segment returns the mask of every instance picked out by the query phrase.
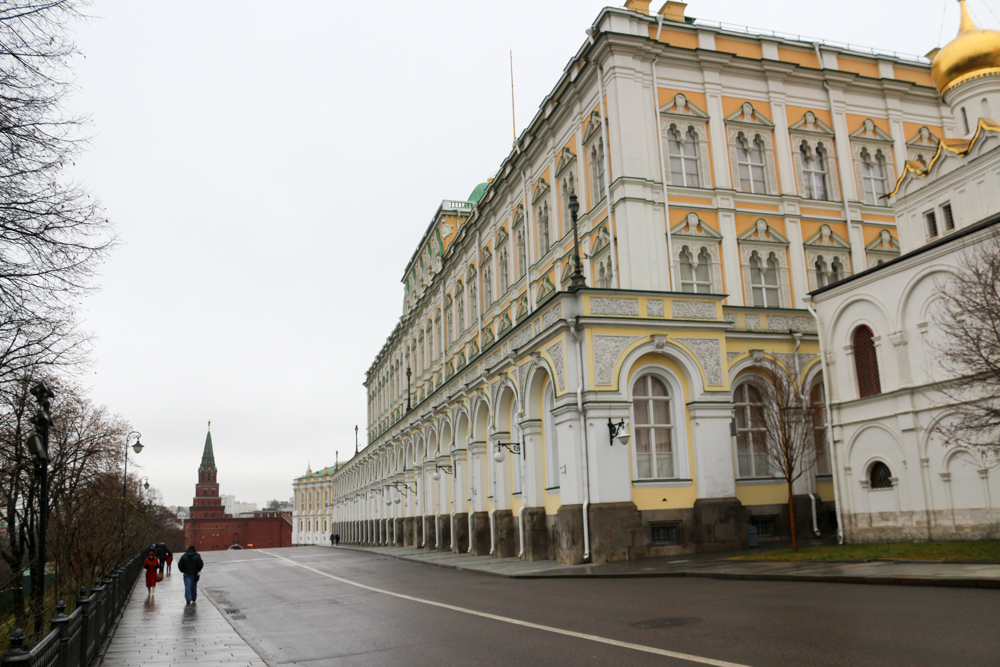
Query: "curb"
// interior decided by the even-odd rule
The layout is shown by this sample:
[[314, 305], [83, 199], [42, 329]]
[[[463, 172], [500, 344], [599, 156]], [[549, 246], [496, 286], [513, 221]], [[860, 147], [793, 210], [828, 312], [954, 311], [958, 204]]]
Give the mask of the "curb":
[[[583, 573], [577, 574], [547, 574], [543, 573], [507, 574], [464, 567], [460, 565], [427, 561], [402, 554], [388, 554], [369, 550], [351, 545], [344, 550], [359, 552], [458, 571], [468, 572], [513, 579], [610, 579], [633, 578], [680, 578], [684, 577], [729, 580], [851, 584], [960, 588], [1000, 589], [1000, 579], [986, 578], [925, 577], [917, 576], [872, 576], [808, 574], [728, 573], [690, 570], [680, 570], [672, 572], [647, 572], [596, 574]], [[905, 561], [925, 563], [930, 561]], [[859, 561], [844, 561], [848, 563], [856, 563]]]

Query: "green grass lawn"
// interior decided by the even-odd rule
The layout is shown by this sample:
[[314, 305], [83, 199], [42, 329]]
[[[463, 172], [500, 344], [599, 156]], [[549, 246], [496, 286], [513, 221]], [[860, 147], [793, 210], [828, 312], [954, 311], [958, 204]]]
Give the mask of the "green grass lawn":
[[798, 550], [781, 550], [736, 557], [729, 560], [772, 561], [862, 561], [879, 558], [888, 558], [914, 560], [991, 562], [1000, 562], [1000, 541], [960, 541], [956, 542], [887, 543], [811, 547]]

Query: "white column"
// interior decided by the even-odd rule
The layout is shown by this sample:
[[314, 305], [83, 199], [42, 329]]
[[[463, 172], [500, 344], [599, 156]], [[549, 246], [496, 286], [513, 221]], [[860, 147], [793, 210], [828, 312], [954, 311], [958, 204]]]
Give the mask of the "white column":
[[733, 418], [733, 405], [729, 403], [689, 403], [688, 408], [693, 432], [695, 461], [693, 474], [698, 498], [723, 498], [736, 496], [733, 438], [730, 425]]

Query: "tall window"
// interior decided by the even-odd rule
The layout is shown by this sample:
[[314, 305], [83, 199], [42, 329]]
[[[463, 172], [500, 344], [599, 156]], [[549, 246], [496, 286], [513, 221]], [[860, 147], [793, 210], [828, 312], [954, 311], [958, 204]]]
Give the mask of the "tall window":
[[873, 333], [869, 326], [863, 325], [857, 328], [852, 337], [854, 358], [859, 394], [861, 398], [878, 395], [881, 391], [878, 362]]
[[465, 330], [465, 302], [464, 291], [457, 293], [456, 300], [456, 304], [455, 308], [457, 313], [457, 319], [458, 327], [456, 337], [460, 337]]
[[470, 319], [469, 322], [472, 327], [479, 316], [479, 309], [477, 295], [477, 285], [475, 276], [473, 275], [468, 283], [468, 291]]
[[755, 137], [751, 142], [741, 134], [738, 140], [737, 158], [742, 192], [766, 193], [764, 146], [760, 136]]
[[763, 415], [765, 408], [760, 390], [751, 382], [744, 382], [735, 389], [735, 405], [738, 475], [742, 478], [767, 478], [773, 476], [772, 468], [767, 454], [767, 429]]
[[675, 477], [673, 442], [673, 428], [671, 420], [671, 399], [666, 382], [652, 374], [640, 377], [633, 386], [633, 400], [632, 404], [636, 459], [637, 478], [658, 479]]
[[887, 192], [886, 177], [886, 163], [884, 155], [879, 149], [873, 158], [868, 149], [864, 148], [861, 153], [862, 175], [866, 204], [882, 206], [888, 205], [883, 197]]
[[822, 380], [815, 383], [810, 393], [810, 406], [813, 428], [813, 442], [815, 447], [816, 465], [816, 475], [830, 475], [831, 471], [827, 448], [826, 429], [825, 391]]
[[498, 251], [498, 268], [499, 290], [499, 294], [505, 294], [509, 287], [509, 260], [506, 242]]
[[827, 273], [828, 271], [826, 262], [823, 257], [818, 257], [814, 264], [816, 275], [816, 279], [817, 287], [823, 287], [829, 284]]
[[590, 151], [591, 190], [593, 198], [593, 207], [606, 197], [604, 181], [605, 173], [604, 162], [605, 150], [602, 136], [591, 146]]
[[550, 380], [545, 394], [544, 405], [544, 429], [547, 458], [546, 465], [547, 472], [546, 476], [548, 489], [560, 487], [560, 470], [557, 434], [553, 413], [554, 407], [554, 390], [552, 381]]
[[935, 211], [931, 210], [924, 213], [925, 223], [927, 230], [929, 239], [938, 236], [938, 229], [936, 215]]
[[524, 277], [527, 267], [525, 228], [523, 224], [517, 228], [515, 234], [517, 269], [517, 274], [519, 278]]
[[671, 172], [671, 183], [675, 185], [693, 187], [699, 187], [698, 141], [697, 136], [693, 128], [689, 128], [682, 139], [680, 134], [676, 127], [672, 126], [668, 132], [668, 149]]
[[493, 303], [492, 276], [492, 258], [487, 258], [482, 262], [481, 269], [481, 273], [483, 285], [483, 307], [484, 311], [490, 307]]
[[750, 271], [753, 300], [753, 305], [757, 307], [780, 307], [778, 267], [778, 263], [774, 252], [770, 253], [764, 262], [755, 250], [750, 257]]
[[443, 347], [447, 348], [451, 340], [454, 340], [455, 335], [454, 324], [453, 309], [450, 303], [446, 307], [445, 314], [446, 321], [445, 336], [443, 343]]
[[817, 148], [815, 152], [810, 149], [806, 142], [802, 142], [800, 149], [802, 170], [802, 177], [806, 198], [820, 200], [828, 200], [827, 189], [826, 157], [821, 148]]
[[831, 284], [842, 279], [844, 275], [843, 265], [840, 258], [834, 258], [831, 263], [829, 280]]
[[539, 257], [544, 255], [550, 250], [550, 225], [549, 208], [548, 201], [543, 201], [536, 209], [536, 214], [538, 231]]
[[686, 245], [682, 250], [680, 256], [681, 291], [695, 293], [711, 293], [712, 289], [710, 273], [711, 269], [711, 258], [706, 248], [702, 247], [696, 260]]
[[950, 203], [946, 203], [941, 206], [942, 218], [945, 231], [949, 231], [954, 230], [955, 226], [951, 204]]
[[575, 193], [575, 177], [571, 168], [567, 174], [561, 181], [562, 222], [564, 226], [570, 224], [571, 220], [571, 215], [569, 209], [569, 198], [571, 194]]

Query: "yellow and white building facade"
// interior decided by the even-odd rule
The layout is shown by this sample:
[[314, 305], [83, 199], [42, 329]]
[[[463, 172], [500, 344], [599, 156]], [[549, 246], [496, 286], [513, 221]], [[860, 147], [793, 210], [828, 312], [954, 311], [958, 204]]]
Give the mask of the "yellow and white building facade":
[[[326, 535], [296, 527], [295, 543], [328, 542], [332, 532], [348, 543], [391, 544], [576, 564], [740, 548], [751, 529], [763, 537], [789, 533], [788, 490], [753, 443], [765, 436], [749, 417], [754, 399], [747, 383], [763, 364], [777, 365], [796, 377], [817, 408], [825, 404], [816, 323], [808, 308], [808, 292], [895, 258], [901, 252], [896, 220], [886, 198], [908, 161], [929, 160], [942, 136], [953, 134], [955, 119], [934, 88], [929, 61], [739, 31], [685, 16], [685, 3], [667, 2], [657, 11], [645, 0], [629, 0], [624, 8], [606, 8], [497, 173], [465, 199], [441, 202], [404, 272], [402, 317], [366, 373], [369, 442], [359, 454], [326, 477], [296, 480], [296, 493], [324, 493], [323, 514], [309, 514], [310, 528], [331, 520]], [[794, 487], [798, 532], [833, 532], [836, 495], [823, 409], [816, 409], [814, 457]], [[569, 289], [575, 254], [569, 195], [579, 197], [579, 242], [586, 288]]]

